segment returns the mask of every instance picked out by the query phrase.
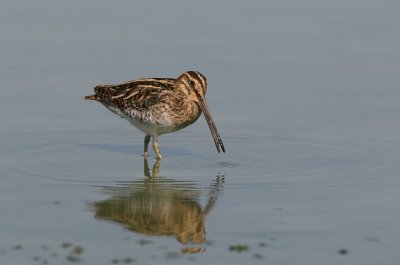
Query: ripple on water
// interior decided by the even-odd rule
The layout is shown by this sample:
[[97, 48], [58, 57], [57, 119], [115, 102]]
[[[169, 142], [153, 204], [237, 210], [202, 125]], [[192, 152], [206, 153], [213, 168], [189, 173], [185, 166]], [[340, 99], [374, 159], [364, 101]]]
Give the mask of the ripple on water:
[[[399, 185], [400, 181], [397, 177], [400, 167], [397, 160], [398, 154], [381, 143], [335, 137], [322, 136], [310, 138], [302, 137], [262, 137], [225, 135], [224, 140], [227, 150], [226, 154], [220, 156], [216, 153], [208, 135], [198, 135], [190, 133], [162, 137], [161, 144], [165, 157], [161, 170], [161, 174], [171, 175], [177, 173], [182, 175], [186, 174], [194, 176], [223, 174], [230, 179], [235, 179], [237, 184], [254, 183], [260, 188], [344, 187], [358, 185]], [[134, 169], [142, 173], [143, 161], [141, 155], [143, 144], [142, 135], [137, 134], [132, 137], [132, 132], [98, 131], [69, 131], [71, 132], [31, 133], [12, 135], [3, 135], [0, 139], [0, 146], [5, 157], [0, 163], [2, 167], [1, 178], [9, 178], [18, 176], [22, 179], [38, 178], [48, 181], [59, 181], [94, 184], [98, 181], [114, 181], [121, 175], [128, 174]], [[115, 176], [115, 179], [109, 180], [110, 176]], [[103, 174], [104, 178], [98, 176]]]
[[[400, 184], [397, 175], [399, 171], [398, 155], [389, 148], [381, 143], [368, 141], [361, 139], [345, 139], [334, 136], [317, 136], [312, 138], [299, 137], [295, 138], [276, 138], [272, 137], [258, 138], [253, 137], [246, 142], [247, 146], [251, 142], [255, 150], [260, 150], [264, 154], [264, 158], [252, 156], [253, 152], [246, 152], [246, 148], [240, 148], [241, 157], [245, 160], [248, 155], [253, 161], [257, 161], [255, 167], [260, 170], [253, 169], [249, 171], [242, 172], [235, 170], [233, 174], [243, 174], [257, 178], [262, 179], [259, 187], [266, 188], [310, 188], [333, 187], [368, 186]], [[238, 148], [245, 143], [238, 142]]]

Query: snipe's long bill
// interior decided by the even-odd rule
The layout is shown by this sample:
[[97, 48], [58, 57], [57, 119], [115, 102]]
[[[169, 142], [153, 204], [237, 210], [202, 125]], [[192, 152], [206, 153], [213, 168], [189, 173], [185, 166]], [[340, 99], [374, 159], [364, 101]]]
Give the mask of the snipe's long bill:
[[217, 150], [225, 152], [225, 148], [207, 105], [205, 98], [208, 83], [206, 78], [200, 73], [196, 71], [189, 71], [184, 73], [177, 78], [146, 78], [130, 81], [120, 84], [113, 84], [99, 85], [94, 88], [95, 94], [84, 98], [88, 100], [95, 100], [101, 103], [108, 109], [119, 116], [127, 120], [133, 125], [146, 134], [144, 141], [144, 156], [147, 157], [150, 138], [154, 138], [152, 144], [157, 157], [162, 158], [158, 144], [158, 137], [163, 134], [170, 133], [180, 130], [190, 125], [196, 121], [203, 112], [216, 146]]

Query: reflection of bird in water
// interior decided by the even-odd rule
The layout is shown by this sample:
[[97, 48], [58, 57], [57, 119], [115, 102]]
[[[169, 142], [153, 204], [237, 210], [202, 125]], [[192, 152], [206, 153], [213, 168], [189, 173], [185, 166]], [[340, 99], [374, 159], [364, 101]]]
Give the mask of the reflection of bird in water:
[[153, 148], [158, 158], [161, 158], [157, 140], [160, 135], [177, 131], [183, 129], [196, 121], [203, 112], [212, 134], [217, 150], [225, 152], [224, 146], [208, 108], [205, 100], [205, 96], [207, 88], [207, 79], [200, 73], [196, 71], [188, 71], [179, 76], [177, 79], [169, 78], [146, 78], [130, 81], [122, 84], [110, 85], [99, 85], [94, 88], [95, 94], [90, 96], [86, 96], [85, 99], [98, 101], [114, 113], [127, 120], [133, 125], [146, 134], [144, 141], [144, 156], [147, 157], [148, 151], [148, 146], [151, 136], [153, 139]]
[[[185, 245], [190, 244], [205, 244], [205, 219], [215, 204], [220, 190], [222, 189], [224, 181], [224, 176], [217, 176], [208, 189], [207, 203], [204, 208], [200, 205], [201, 189], [197, 187], [196, 183], [185, 181], [178, 181], [157, 176], [160, 165], [160, 160], [156, 161], [151, 172], [145, 158], [144, 163], [145, 175], [148, 177], [143, 180], [124, 183], [116, 187], [106, 187], [105, 192], [112, 194], [112, 197], [103, 201], [93, 203], [94, 210], [98, 219], [111, 220], [120, 224], [130, 230], [141, 234], [161, 236], [174, 236], [181, 243]], [[189, 247], [181, 251], [186, 252], [195, 252], [202, 251], [204, 248]]]

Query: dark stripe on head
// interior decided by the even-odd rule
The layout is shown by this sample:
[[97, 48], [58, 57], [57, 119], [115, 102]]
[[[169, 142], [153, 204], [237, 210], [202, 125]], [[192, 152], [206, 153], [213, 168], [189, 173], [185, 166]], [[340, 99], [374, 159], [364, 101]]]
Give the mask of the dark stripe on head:
[[207, 88], [207, 80], [200, 72], [196, 71], [189, 71], [185, 73], [189, 74], [187, 75], [193, 79], [197, 80], [198, 83], [202, 86], [204, 91], [202, 92], [205, 92]]
[[197, 78], [201, 81], [200, 82], [205, 89], [207, 86], [207, 79], [199, 72], [195, 71], [195, 74], [199, 77]]
[[193, 79], [197, 80], [200, 84], [203, 84], [202, 80], [199, 74], [198, 73], [198, 72], [193, 71], [189, 71], [187, 72], [189, 76]]

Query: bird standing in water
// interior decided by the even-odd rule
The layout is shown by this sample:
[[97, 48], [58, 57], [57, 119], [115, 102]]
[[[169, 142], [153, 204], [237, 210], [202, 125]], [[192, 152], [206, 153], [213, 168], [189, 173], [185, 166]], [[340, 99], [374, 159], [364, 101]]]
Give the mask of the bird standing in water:
[[190, 125], [196, 121], [203, 112], [218, 151], [226, 152], [223, 143], [207, 106], [205, 99], [205, 95], [207, 88], [207, 79], [200, 73], [196, 71], [188, 71], [179, 76], [177, 79], [171, 78], [145, 78], [126, 82], [121, 84], [99, 85], [94, 88], [95, 94], [84, 98], [88, 100], [95, 100], [101, 103], [108, 109], [119, 116], [126, 119], [133, 125], [146, 134], [144, 141], [144, 157], [147, 158], [148, 154], [148, 146], [151, 136], [153, 139], [153, 149], [158, 159], [162, 158], [158, 144], [158, 137], [163, 134], [170, 133], [180, 130]]

